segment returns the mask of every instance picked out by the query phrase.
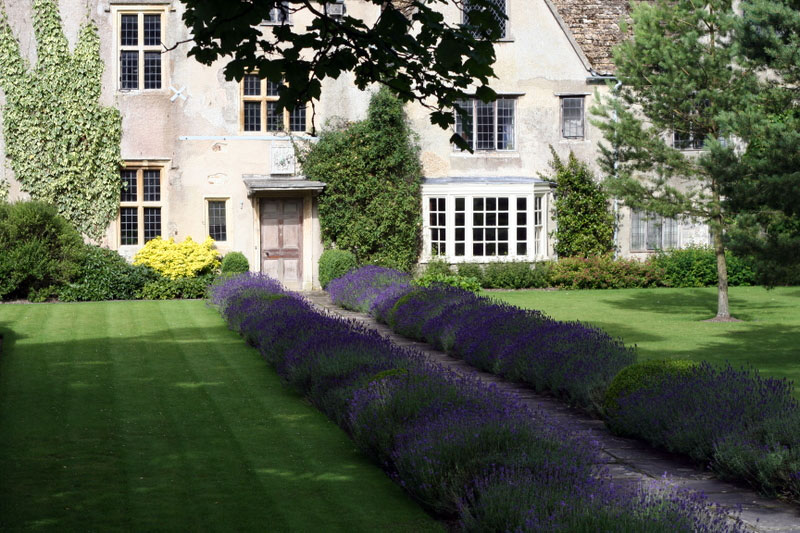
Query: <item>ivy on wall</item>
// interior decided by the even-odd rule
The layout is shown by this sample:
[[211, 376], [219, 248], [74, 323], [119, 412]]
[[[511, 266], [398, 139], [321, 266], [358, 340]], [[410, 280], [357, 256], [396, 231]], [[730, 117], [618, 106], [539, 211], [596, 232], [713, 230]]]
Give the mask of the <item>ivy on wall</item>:
[[55, 0], [33, 0], [34, 30], [37, 42], [37, 64], [32, 69], [21, 53], [19, 45], [13, 34], [4, 10], [0, 6], [0, 85], [6, 96], [6, 104], [2, 111], [6, 156], [18, 182], [31, 197], [51, 204], [82, 233], [93, 239], [99, 239], [117, 212], [120, 195], [119, 168], [120, 164], [121, 118], [118, 110], [100, 105], [101, 79], [104, 66], [100, 57], [100, 42], [96, 25], [88, 20], [81, 29], [74, 52], [70, 53]]

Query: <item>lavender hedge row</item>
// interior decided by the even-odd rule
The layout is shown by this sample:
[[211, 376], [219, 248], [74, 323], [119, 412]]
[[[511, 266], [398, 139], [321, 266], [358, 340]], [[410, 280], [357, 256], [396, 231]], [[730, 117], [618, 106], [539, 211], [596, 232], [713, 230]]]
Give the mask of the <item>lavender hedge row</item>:
[[578, 323], [557, 322], [537, 312], [496, 303], [463, 290], [442, 286], [425, 288], [415, 287], [405, 275], [371, 268], [356, 270], [330, 284], [331, 300], [340, 305], [369, 313], [399, 333], [429, 343], [477, 367], [528, 384], [538, 391], [552, 392], [603, 416], [613, 432], [646, 440], [651, 444], [688, 456], [707, 465], [726, 478], [746, 482], [764, 494], [800, 500], [800, 407], [792, 392], [793, 385], [789, 381], [761, 377], [754, 369], [715, 368], [707, 363], [694, 366], [690, 370], [665, 374], [617, 398], [618, 408], [610, 411], [598, 407], [611, 381], [621, 369], [635, 362], [635, 353], [601, 331]]
[[606, 424], [616, 433], [641, 438], [657, 446], [689, 456], [710, 466], [725, 478], [744, 481], [768, 496], [784, 496], [800, 502], [800, 406], [793, 395], [793, 383], [785, 379], [764, 378], [753, 368], [735, 369], [729, 365], [718, 369], [706, 362], [677, 372], [666, 373], [617, 398], [617, 408], [607, 412]]
[[529, 385], [538, 391], [552, 393], [590, 411], [598, 411], [608, 384], [621, 369], [635, 362], [635, 352], [601, 330], [575, 322], [558, 322], [538, 312], [495, 302], [467, 291], [444, 285], [416, 288], [405, 274], [378, 267], [363, 267], [331, 282], [328, 288], [331, 298], [337, 305], [371, 314], [400, 334], [427, 342], [479, 368]]
[[738, 521], [730, 521], [724, 510], [709, 506], [701, 495], [660, 487], [647, 488], [613, 485], [598, 464], [593, 444], [572, 434], [539, 413], [532, 413], [515, 398], [472, 378], [464, 377], [426, 360], [420, 353], [401, 348], [359, 324], [317, 313], [303, 298], [283, 290], [275, 281], [257, 275], [246, 274], [222, 281], [212, 289], [212, 300], [230, 325], [262, 353], [287, 383], [301, 391], [349, 433], [357, 444], [428, 509], [442, 517], [457, 519], [462, 531], [744, 531]]

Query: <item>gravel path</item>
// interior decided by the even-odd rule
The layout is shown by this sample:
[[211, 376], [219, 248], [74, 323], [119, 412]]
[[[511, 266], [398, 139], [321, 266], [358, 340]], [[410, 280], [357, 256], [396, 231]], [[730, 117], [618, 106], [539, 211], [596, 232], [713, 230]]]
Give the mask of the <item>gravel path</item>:
[[414, 348], [432, 359], [461, 373], [474, 375], [520, 397], [534, 411], [541, 411], [579, 433], [583, 433], [595, 440], [602, 451], [601, 455], [613, 478], [619, 482], [634, 483], [666, 477], [674, 484], [703, 492], [711, 502], [743, 510], [740, 517], [753, 531], [766, 532], [800, 532], [800, 507], [762, 497], [749, 489], [721, 481], [711, 472], [698, 469], [696, 465], [681, 457], [652, 448], [640, 441], [611, 435], [602, 421], [591, 418], [555, 399], [540, 395], [521, 385], [508, 382], [497, 376], [480, 371], [462, 361], [432, 348], [428, 344], [414, 341], [396, 334], [367, 315], [342, 309], [332, 303], [326, 291], [303, 293], [306, 298], [318, 308], [329, 313], [358, 321], [376, 330], [399, 345]]

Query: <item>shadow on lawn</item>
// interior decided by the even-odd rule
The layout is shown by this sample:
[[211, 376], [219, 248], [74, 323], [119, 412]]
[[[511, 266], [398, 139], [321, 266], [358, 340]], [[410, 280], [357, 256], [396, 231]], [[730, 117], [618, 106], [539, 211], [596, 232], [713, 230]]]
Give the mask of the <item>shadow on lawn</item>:
[[[636, 310], [664, 314], [691, 314], [697, 319], [711, 318], [716, 315], [717, 307], [717, 290], [698, 289], [684, 289], [679, 292], [667, 290], [650, 291], [646, 293], [639, 293], [623, 298], [607, 298], [601, 301], [611, 307], [628, 310]], [[745, 302], [733, 294], [730, 298], [731, 315], [746, 321], [756, 318], [748, 311], [759, 311], [784, 308], [786, 304], [765, 302], [755, 303], [751, 301]]]

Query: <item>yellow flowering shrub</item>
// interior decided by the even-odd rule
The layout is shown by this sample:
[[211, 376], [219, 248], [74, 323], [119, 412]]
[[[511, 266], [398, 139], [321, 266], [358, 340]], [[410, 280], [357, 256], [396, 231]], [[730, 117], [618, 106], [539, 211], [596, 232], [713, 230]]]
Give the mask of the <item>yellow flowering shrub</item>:
[[163, 275], [172, 279], [195, 276], [216, 270], [220, 265], [218, 253], [214, 248], [214, 241], [210, 236], [202, 243], [198, 243], [187, 237], [182, 243], [175, 243], [173, 237], [166, 240], [161, 237], [148, 241], [145, 245], [134, 257], [134, 265], [144, 265], [152, 268]]

